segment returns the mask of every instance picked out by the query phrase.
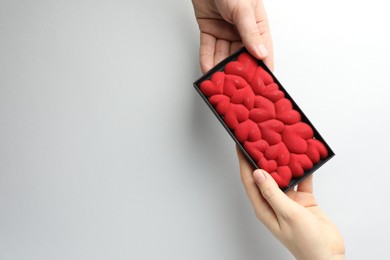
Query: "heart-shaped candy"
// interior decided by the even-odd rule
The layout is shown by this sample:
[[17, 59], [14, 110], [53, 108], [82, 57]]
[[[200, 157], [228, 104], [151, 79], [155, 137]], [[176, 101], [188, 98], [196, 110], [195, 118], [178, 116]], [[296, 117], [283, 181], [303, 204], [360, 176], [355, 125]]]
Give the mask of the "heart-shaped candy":
[[241, 77], [236, 75], [225, 75], [225, 77], [223, 89], [223, 94], [229, 97], [232, 97], [237, 91], [237, 90], [245, 88], [250, 88], [250, 87], [246, 81]]
[[293, 125], [285, 125], [282, 135], [282, 139], [288, 149], [291, 153], [295, 153], [302, 154], [306, 153], [307, 147], [307, 140], [312, 138], [313, 136], [313, 131], [310, 126], [303, 122], [299, 122]]
[[321, 142], [315, 139], [309, 139], [307, 142], [307, 149], [306, 153], [307, 155], [315, 165], [320, 159], [325, 158], [328, 156], [328, 152], [324, 144]]
[[260, 90], [265, 86], [275, 82], [274, 81], [271, 75], [267, 72], [260, 66], [259, 65], [256, 69], [255, 73], [253, 76], [251, 82], [250, 80], [250, 84], [254, 90], [258, 91], [259, 92], [255, 94], [259, 94], [261, 93]]
[[276, 118], [286, 124], [293, 124], [297, 123], [301, 121], [301, 116], [299, 112], [293, 109], [293, 107], [291, 101], [285, 98], [283, 98], [278, 101], [275, 104]]
[[275, 108], [273, 103], [269, 100], [261, 96], [255, 96], [254, 99], [254, 109], [250, 110], [249, 118], [253, 121], [257, 123], [260, 123], [265, 121], [271, 119], [275, 118]]
[[246, 53], [242, 53], [244, 54], [239, 55], [236, 61], [229, 62], [225, 67], [224, 71], [227, 74], [237, 75], [243, 78], [248, 82], [250, 82], [255, 72], [258, 65], [256, 61], [253, 57]]
[[281, 121], [275, 119], [271, 119], [271, 120], [266, 121], [259, 124], [258, 125], [260, 129], [262, 134], [262, 138], [266, 141], [271, 145], [277, 144], [277, 143], [281, 142], [282, 139], [281, 134], [282, 133], [285, 126], [284, 125]]
[[269, 144], [265, 141], [262, 139], [259, 140], [254, 142], [248, 142], [248, 141], [244, 143], [244, 147], [253, 160], [258, 161], [265, 156], [264, 155], [263, 153], [269, 148]]
[[260, 94], [267, 98], [273, 102], [276, 102], [281, 99], [285, 97], [285, 96], [284, 92], [281, 91], [276, 83], [272, 83], [268, 85], [265, 85]]
[[261, 133], [257, 125], [257, 124], [250, 120], [246, 120], [238, 125], [235, 129], [234, 134], [239, 142], [243, 143], [246, 141], [251, 141], [249, 142], [256, 141], [260, 139], [261, 139]]
[[262, 159], [261, 157], [259, 161], [258, 162], [258, 166], [262, 169], [268, 172], [268, 173], [272, 173], [272, 172], [276, 171], [276, 170], [278, 166], [276, 161], [274, 160], [267, 160], [264, 156]]
[[279, 166], [281, 167], [277, 167], [276, 171], [270, 173], [270, 174], [274, 179], [280, 188], [284, 188], [288, 186], [290, 182], [292, 175], [290, 168], [287, 166]]
[[245, 121], [249, 118], [249, 113], [248, 109], [244, 106], [240, 104], [230, 104], [229, 108], [224, 117], [224, 121], [229, 128], [234, 129], [241, 123]]
[[283, 142], [281, 142], [279, 143], [271, 146], [265, 151], [264, 156], [269, 160], [274, 160], [277, 162], [278, 166], [286, 166], [289, 164], [290, 158], [290, 153], [287, 148]]
[[291, 153], [290, 155], [290, 159], [289, 166], [291, 170], [293, 177], [296, 178], [301, 177], [304, 173], [305, 170], [308, 170], [312, 168], [313, 167], [313, 163], [310, 159], [306, 154], [297, 154]]
[[228, 111], [230, 104], [230, 100], [227, 96], [218, 94], [219, 95], [214, 95], [209, 98], [209, 100], [212, 106], [215, 107], [216, 110], [219, 115], [224, 116], [227, 111]]
[[240, 89], [236, 90], [233, 96], [231, 97], [230, 102], [236, 104], [242, 104], [250, 110], [254, 108], [255, 96], [252, 90], [249, 85], [247, 87]]
[[200, 89], [203, 94], [208, 97], [218, 94], [222, 94], [223, 92], [224, 85], [225, 73], [223, 72], [217, 72], [213, 74], [210, 80], [206, 80], [201, 83], [200, 85]]
[[258, 73], [260, 77], [263, 81], [265, 85], [268, 85], [274, 82], [274, 81], [273, 77], [262, 67], [260, 65], [256, 71], [256, 73]]
[[263, 91], [264, 91], [265, 85], [263, 77], [263, 72], [264, 70], [259, 66], [256, 70], [256, 71], [250, 83], [252, 89], [256, 95], [262, 95]]

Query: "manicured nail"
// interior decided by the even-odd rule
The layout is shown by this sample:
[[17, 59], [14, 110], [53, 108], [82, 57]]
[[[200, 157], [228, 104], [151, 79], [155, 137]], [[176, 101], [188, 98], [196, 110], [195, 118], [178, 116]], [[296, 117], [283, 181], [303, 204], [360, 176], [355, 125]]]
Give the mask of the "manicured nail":
[[254, 171], [253, 175], [255, 180], [257, 184], [260, 184], [264, 182], [265, 178], [264, 172], [262, 170], [258, 169]]
[[269, 53], [266, 47], [262, 44], [261, 43], [258, 47], [258, 51], [260, 56], [264, 58], [268, 56], [269, 54]]

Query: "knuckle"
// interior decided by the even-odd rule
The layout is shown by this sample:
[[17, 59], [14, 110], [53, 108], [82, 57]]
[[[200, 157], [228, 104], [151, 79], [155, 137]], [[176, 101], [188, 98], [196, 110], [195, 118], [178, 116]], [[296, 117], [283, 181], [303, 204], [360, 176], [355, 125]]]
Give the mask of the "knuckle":
[[257, 28], [254, 28], [252, 29], [247, 32], [247, 36], [253, 38], [260, 38], [260, 36], [259, 32]]

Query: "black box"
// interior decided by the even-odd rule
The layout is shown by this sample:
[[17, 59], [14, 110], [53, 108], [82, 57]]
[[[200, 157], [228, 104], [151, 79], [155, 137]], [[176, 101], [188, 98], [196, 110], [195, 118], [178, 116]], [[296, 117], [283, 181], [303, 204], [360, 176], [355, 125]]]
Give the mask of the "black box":
[[[293, 109], [297, 111], [301, 114], [301, 121], [309, 125], [312, 129], [314, 133], [314, 138], [322, 142], [325, 146], [328, 152], [328, 156], [324, 159], [322, 159], [315, 164], [313, 166], [310, 170], [305, 171], [301, 177], [297, 178], [292, 178], [288, 186], [282, 189], [285, 192], [293, 187], [303, 180], [319, 168], [335, 155], [333, 151], [319, 133], [303, 112], [296, 103], [291, 97], [282, 85], [264, 63], [260, 60], [256, 60], [259, 66], [260, 66], [273, 77], [274, 82], [278, 84], [280, 90], [285, 93], [285, 98], [289, 99], [293, 105]], [[194, 86], [197, 91], [223, 126], [233, 139], [248, 160], [255, 169], [258, 169], [259, 167], [244, 148], [242, 144], [238, 140], [230, 128], [226, 124], [221, 116], [217, 113], [216, 109], [212, 106], [208, 99], [202, 92], [200, 89], [200, 84], [204, 81], [210, 79], [213, 74], [219, 71], [223, 71], [225, 67], [229, 62], [237, 60], [238, 56], [244, 52], [248, 54], [253, 57], [245, 48], [241, 48], [240, 50], [225, 59], [218, 64], [208, 72], [200, 78], [194, 82]]]

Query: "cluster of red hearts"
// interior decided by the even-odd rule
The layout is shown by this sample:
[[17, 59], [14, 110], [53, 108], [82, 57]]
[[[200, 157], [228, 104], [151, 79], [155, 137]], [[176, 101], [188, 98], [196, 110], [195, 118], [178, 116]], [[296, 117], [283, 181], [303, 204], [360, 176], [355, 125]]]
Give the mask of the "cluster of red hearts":
[[270, 74], [260, 66], [254, 58], [247, 53], [243, 53], [238, 56], [237, 60], [227, 63], [223, 71], [214, 72], [209, 80], [203, 81], [200, 85], [200, 90], [204, 94], [228, 127], [232, 130], [234, 135], [257, 165], [271, 174], [281, 188], [287, 187], [292, 178], [299, 178], [316, 163], [328, 156], [328, 152], [323, 143], [314, 138], [313, 129], [306, 123], [301, 121], [301, 114], [293, 108], [292, 104]]

